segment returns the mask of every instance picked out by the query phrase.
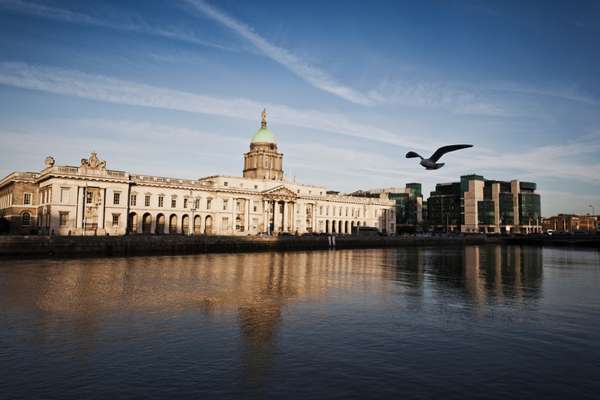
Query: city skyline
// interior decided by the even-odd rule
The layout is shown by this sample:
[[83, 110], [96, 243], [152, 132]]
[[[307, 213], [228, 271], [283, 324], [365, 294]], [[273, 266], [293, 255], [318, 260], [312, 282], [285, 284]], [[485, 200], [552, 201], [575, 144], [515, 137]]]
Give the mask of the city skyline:
[[[600, 7], [592, 2], [578, 5], [510, 2], [494, 5], [476, 2], [412, 4], [380, 3], [371, 4], [321, 3], [296, 4], [183, 1], [169, 3], [149, 2], [142, 10], [130, 2], [83, 3], [0, 0], [0, 29], [3, 52], [0, 61], [0, 133], [2, 140], [0, 175], [5, 176], [13, 170], [38, 170], [45, 156], [51, 154], [64, 164], [74, 164], [80, 154], [97, 151], [112, 165], [156, 175], [192, 178], [217, 174], [240, 175], [240, 153], [245, 151], [263, 106], [269, 111], [269, 125], [286, 157], [286, 177], [343, 191], [423, 182], [425, 198], [437, 184], [471, 173], [538, 182], [543, 214], [590, 212], [588, 204], [600, 209], [600, 164], [595, 156], [600, 148], [600, 98], [598, 68], [597, 19]], [[459, 156], [449, 154], [444, 171], [421, 171], [403, 157], [407, 149], [430, 150], [449, 142], [473, 143], [476, 147]]]

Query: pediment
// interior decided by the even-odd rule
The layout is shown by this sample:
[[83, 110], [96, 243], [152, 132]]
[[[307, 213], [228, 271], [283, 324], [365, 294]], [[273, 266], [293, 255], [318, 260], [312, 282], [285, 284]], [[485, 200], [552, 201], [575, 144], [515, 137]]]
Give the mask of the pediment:
[[291, 197], [296, 198], [297, 194], [291, 190], [282, 185], [263, 191], [263, 194], [266, 195], [276, 197]]

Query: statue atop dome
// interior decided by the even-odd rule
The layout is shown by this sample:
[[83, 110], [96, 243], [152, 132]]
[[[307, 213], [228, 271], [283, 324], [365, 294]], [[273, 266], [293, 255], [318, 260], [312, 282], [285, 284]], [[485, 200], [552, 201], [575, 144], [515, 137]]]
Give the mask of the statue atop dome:
[[267, 116], [266, 109], [263, 109], [262, 113], [261, 114], [261, 127], [262, 129], [266, 129], [267, 127]]

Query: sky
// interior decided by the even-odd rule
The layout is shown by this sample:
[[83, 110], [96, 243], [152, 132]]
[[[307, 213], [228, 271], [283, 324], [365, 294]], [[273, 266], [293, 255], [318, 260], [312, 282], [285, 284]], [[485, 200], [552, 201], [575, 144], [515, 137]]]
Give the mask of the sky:
[[[76, 165], [95, 150], [109, 168], [136, 173], [192, 179], [217, 174], [240, 176], [243, 155], [260, 123], [260, 111], [267, 109], [269, 125], [283, 154], [286, 179], [344, 192], [383, 187], [402, 187], [409, 182], [422, 182], [425, 198], [437, 183], [457, 181], [461, 175], [476, 173], [489, 179], [534, 181], [539, 186], [543, 215], [600, 211], [600, 1], [568, 1], [294, 1], [78, 1], [0, 0], [0, 176], [15, 171], [40, 171], [46, 156], [53, 155], [58, 165]], [[446, 155], [443, 169], [428, 172], [404, 154], [411, 149], [427, 157], [440, 145], [467, 142], [475, 147]]]

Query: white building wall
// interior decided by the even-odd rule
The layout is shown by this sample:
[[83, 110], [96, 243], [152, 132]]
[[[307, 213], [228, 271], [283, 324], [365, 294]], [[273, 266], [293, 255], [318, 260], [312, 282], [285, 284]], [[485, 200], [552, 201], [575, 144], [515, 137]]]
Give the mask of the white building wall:
[[[40, 227], [42, 232], [58, 235], [122, 235], [127, 234], [129, 215], [135, 213], [137, 220], [136, 230], [129, 233], [143, 233], [144, 216], [149, 215], [151, 221], [146, 230], [152, 234], [169, 234], [170, 216], [174, 215], [177, 222], [174, 233], [181, 234], [184, 216], [188, 217], [188, 233], [194, 229], [194, 218], [200, 216], [199, 233], [205, 233], [207, 218], [212, 218], [212, 234], [227, 235], [254, 235], [267, 231], [269, 221], [265, 207], [265, 202], [280, 198], [286, 201], [289, 212], [285, 219], [290, 233], [325, 232], [329, 220], [330, 232], [332, 223], [336, 224], [335, 232], [350, 234], [353, 226], [370, 226], [393, 233], [393, 219], [394, 202], [384, 198], [368, 198], [339, 195], [327, 195], [325, 188], [291, 182], [219, 176], [205, 178], [195, 181], [134, 175], [116, 171], [75, 167], [50, 167], [41, 173], [38, 191], [52, 193], [43, 197], [37, 207], [40, 212]], [[92, 231], [84, 226], [85, 192], [97, 187], [100, 194], [97, 209], [97, 222]], [[244, 231], [236, 230], [236, 218], [240, 214]], [[157, 231], [157, 219], [161, 214], [164, 218], [164, 227]], [[307, 207], [313, 207], [312, 217], [308, 218]], [[235, 209], [239, 198], [243, 210]], [[115, 204], [115, 193], [119, 193], [119, 203]], [[117, 223], [113, 226], [113, 215], [118, 217]], [[145, 196], [150, 196], [149, 206], [145, 201]], [[131, 203], [132, 195], [136, 197], [135, 205]], [[159, 206], [159, 199], [162, 195], [163, 203]], [[175, 207], [170, 203], [175, 198]], [[194, 206], [199, 199], [199, 207]]]

